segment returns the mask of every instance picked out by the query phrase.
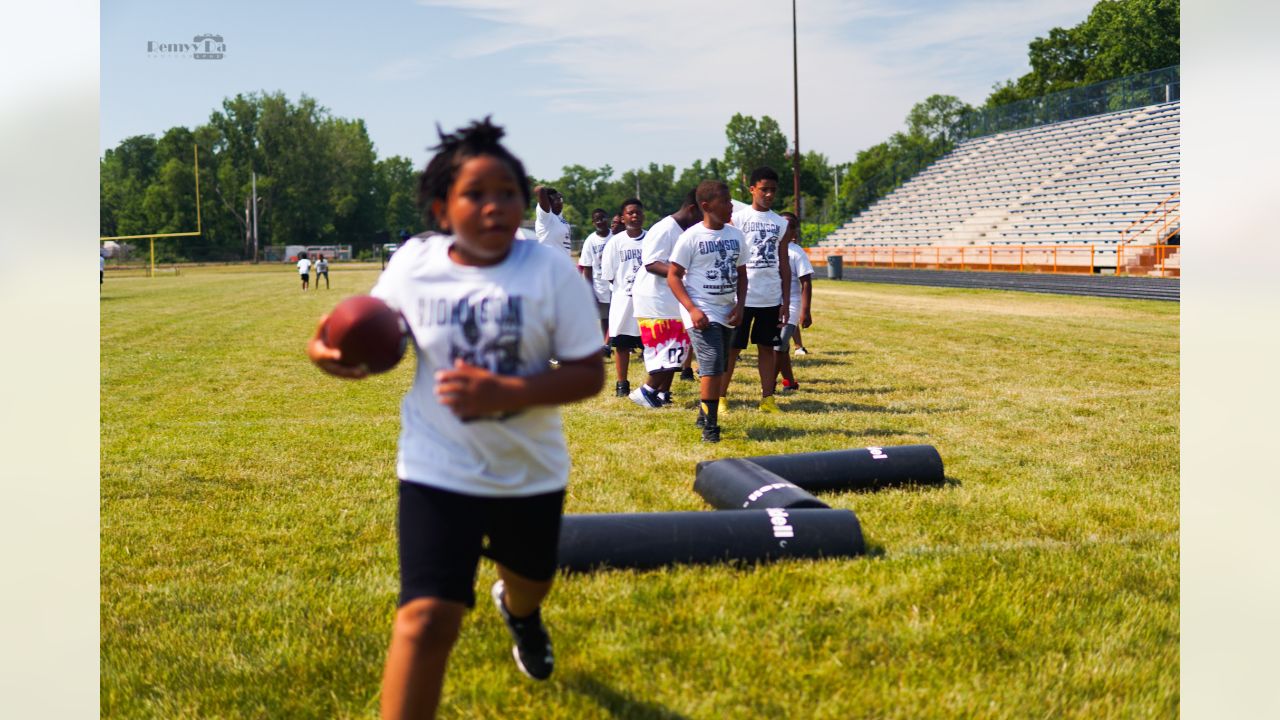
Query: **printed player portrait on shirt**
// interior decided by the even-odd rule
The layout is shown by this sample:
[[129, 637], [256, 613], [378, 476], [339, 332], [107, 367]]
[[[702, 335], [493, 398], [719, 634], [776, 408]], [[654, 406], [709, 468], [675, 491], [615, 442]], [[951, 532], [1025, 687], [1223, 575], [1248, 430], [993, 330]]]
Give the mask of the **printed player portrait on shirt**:
[[498, 374], [517, 375], [520, 367], [519, 351], [522, 334], [523, 317], [521, 296], [510, 296], [500, 292], [475, 291], [457, 300], [429, 299], [424, 302], [422, 321], [423, 326], [444, 325], [449, 326], [449, 363], [460, 359], [466, 363]]

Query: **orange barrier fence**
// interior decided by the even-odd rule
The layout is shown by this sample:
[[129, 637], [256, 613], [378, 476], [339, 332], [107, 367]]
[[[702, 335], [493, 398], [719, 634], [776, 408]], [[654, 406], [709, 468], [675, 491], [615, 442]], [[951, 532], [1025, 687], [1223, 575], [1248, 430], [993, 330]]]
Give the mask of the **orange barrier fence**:
[[1112, 269], [1121, 274], [1135, 274], [1176, 273], [1176, 262], [1170, 263], [1170, 259], [1176, 258], [1178, 246], [1158, 245], [1137, 246], [1080, 244], [1026, 244], [1022, 245], [877, 247], [869, 246], [834, 246], [805, 248], [813, 264], [826, 266], [828, 256], [837, 255], [843, 257], [843, 264], [855, 267], [1069, 273], [1092, 274]]

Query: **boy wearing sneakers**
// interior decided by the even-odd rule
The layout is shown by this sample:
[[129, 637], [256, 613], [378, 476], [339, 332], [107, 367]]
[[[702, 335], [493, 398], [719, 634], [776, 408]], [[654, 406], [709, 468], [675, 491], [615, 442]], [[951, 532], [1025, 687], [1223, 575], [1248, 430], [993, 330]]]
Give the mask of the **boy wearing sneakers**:
[[617, 397], [629, 397], [631, 390], [627, 374], [631, 351], [642, 348], [639, 328], [633, 312], [632, 292], [634, 282], [641, 269], [642, 242], [646, 234], [642, 227], [644, 215], [642, 202], [634, 197], [623, 201], [620, 214], [624, 229], [609, 240], [603, 250], [602, 272], [612, 285], [608, 331], [614, 352], [616, 379], [615, 393]]
[[764, 412], [779, 412], [774, 396], [777, 375], [775, 346], [779, 344], [779, 332], [788, 320], [791, 272], [788, 263], [786, 231], [787, 221], [771, 210], [778, 187], [778, 174], [766, 165], [754, 170], [750, 177], [751, 206], [741, 206], [732, 214], [732, 224], [742, 232], [746, 239], [745, 253], [748, 282], [748, 293], [742, 322], [735, 335], [723, 381], [721, 410], [727, 410], [727, 395], [739, 353], [751, 342], [758, 347], [758, 366], [762, 395], [759, 407]]
[[718, 421], [719, 399], [734, 329], [741, 319], [748, 290], [747, 272], [743, 261], [745, 238], [738, 229], [728, 224], [732, 211], [728, 186], [721, 181], [703, 181], [697, 187], [696, 198], [704, 219], [682, 233], [673, 247], [669, 263], [668, 285], [683, 310], [682, 314], [697, 356], [700, 379], [700, 407], [698, 420], [704, 442], [720, 442], [720, 427]]
[[676, 371], [680, 369], [689, 352], [689, 340], [680, 313], [680, 307], [666, 281], [669, 271], [668, 261], [676, 239], [687, 229], [703, 219], [693, 190], [689, 190], [679, 211], [653, 224], [644, 236], [641, 259], [643, 270], [636, 279], [632, 292], [633, 310], [639, 327], [645, 365], [648, 375], [646, 383], [631, 393], [630, 398], [642, 407], [654, 409], [671, 403], [671, 385]]
[[608, 335], [609, 306], [611, 298], [611, 291], [608, 280], [605, 276], [602, 265], [604, 248], [612, 234], [609, 228], [609, 219], [605, 210], [597, 208], [592, 211], [592, 220], [595, 230], [584, 239], [578, 264], [580, 272], [592, 288], [595, 296], [603, 339], [605, 356], [609, 358]]
[[788, 394], [798, 389], [799, 385], [794, 376], [789, 353], [789, 346], [793, 338], [798, 335], [800, 327], [809, 328], [812, 323], [811, 308], [813, 267], [806, 254], [794, 240], [798, 231], [798, 219], [794, 213], [784, 212], [779, 214], [788, 221], [787, 236], [788, 257], [791, 273], [791, 285], [793, 289], [789, 306], [788, 322], [781, 331], [779, 344], [774, 348], [777, 353], [779, 374], [782, 378], [782, 394]]

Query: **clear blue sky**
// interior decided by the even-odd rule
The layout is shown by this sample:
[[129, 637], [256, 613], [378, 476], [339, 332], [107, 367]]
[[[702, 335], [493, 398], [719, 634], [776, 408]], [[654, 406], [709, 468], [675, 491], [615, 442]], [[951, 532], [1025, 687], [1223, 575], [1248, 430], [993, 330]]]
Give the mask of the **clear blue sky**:
[[[655, 162], [684, 166], [723, 153], [725, 124], [734, 112], [775, 117], [789, 137], [793, 132], [790, 4], [784, 1], [592, 0], [376, 0], [369, 2], [160, 2], [156, 0], [117, 0], [101, 5], [101, 151], [134, 134], [158, 134], [175, 125], [203, 124], [226, 96], [261, 90], [310, 95], [338, 116], [364, 119], [380, 156], [399, 154], [424, 164], [437, 121], [447, 129], [488, 113], [508, 129], [512, 147], [537, 177], [556, 177], [564, 164], [611, 165], [617, 172]], [[954, 0], [799, 0], [801, 147], [843, 162], [902, 127], [909, 107], [933, 93], [948, 93], [974, 104], [983, 102], [993, 83], [1027, 72], [1027, 42], [1054, 27], [1075, 25], [1086, 17], [1094, 0]], [[201, 33], [220, 34], [227, 45], [223, 60], [149, 55], [147, 41], [182, 43]]]

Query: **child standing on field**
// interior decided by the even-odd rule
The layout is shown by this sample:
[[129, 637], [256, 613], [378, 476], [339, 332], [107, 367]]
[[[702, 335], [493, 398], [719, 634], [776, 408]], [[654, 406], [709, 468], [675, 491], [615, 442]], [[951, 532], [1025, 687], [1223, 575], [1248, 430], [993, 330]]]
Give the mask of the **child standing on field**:
[[[546, 679], [554, 669], [551, 645], [539, 609], [552, 584], [569, 462], [558, 406], [599, 393], [603, 380], [592, 295], [558, 247], [514, 238], [531, 193], [522, 164], [499, 141], [504, 132], [486, 119], [442, 137], [436, 153], [419, 178], [418, 200], [430, 222], [446, 234], [412, 238], [393, 255], [372, 293], [404, 314], [419, 359], [413, 384], [402, 403], [402, 423], [396, 467], [400, 479], [398, 515], [400, 595], [382, 683], [381, 711], [384, 718], [432, 717], [439, 702], [447, 661], [466, 611], [475, 604], [474, 581], [481, 552], [495, 560], [499, 577], [490, 594], [514, 641], [516, 666], [532, 679]], [[353, 379], [365, 373], [340, 364], [340, 352], [324, 345], [318, 328], [307, 349], [311, 360], [331, 374]]]
[[320, 254], [315, 264], [315, 281], [317, 291], [319, 287], [319, 280], [323, 275], [326, 285], [326, 289], [330, 289], [329, 278], [329, 265], [323, 254]]
[[792, 212], [779, 213], [788, 223], [785, 237], [791, 275], [791, 298], [787, 315], [788, 321], [780, 333], [778, 345], [774, 347], [778, 360], [778, 371], [782, 379], [781, 393], [788, 394], [799, 389], [799, 384], [795, 379], [790, 358], [789, 347], [793, 339], [798, 337], [800, 327], [807, 328], [811, 326], [812, 283], [813, 267], [806, 254], [795, 240], [799, 225], [798, 217]]
[[606, 358], [610, 357], [608, 324], [611, 298], [611, 289], [608, 281], [603, 272], [603, 250], [613, 233], [609, 229], [609, 222], [606, 210], [599, 208], [592, 210], [592, 221], [596, 231], [588, 234], [583, 242], [578, 264], [581, 274], [591, 286], [595, 295], [603, 338], [604, 354]]
[[[726, 398], [739, 354], [750, 342], [757, 345], [757, 363], [761, 387], [760, 411], [780, 412], [774, 397], [777, 376], [775, 347], [779, 344], [779, 332], [788, 322], [791, 271], [788, 266], [787, 241], [785, 237], [787, 221], [771, 210], [778, 191], [778, 175], [771, 167], [761, 166], [753, 171], [750, 178], [751, 205], [740, 205], [733, 213], [731, 223], [745, 235], [749, 290], [742, 324], [736, 334], [723, 381], [722, 398]], [[727, 409], [727, 401], [722, 400], [721, 411]]]
[[615, 396], [627, 398], [631, 392], [628, 376], [630, 353], [642, 348], [640, 330], [634, 314], [632, 293], [634, 283], [641, 270], [642, 245], [646, 234], [642, 227], [644, 219], [643, 204], [637, 198], [628, 198], [622, 202], [620, 216], [625, 229], [610, 238], [603, 249], [602, 272], [612, 285], [608, 331], [613, 349], [616, 375]]
[[693, 190], [689, 190], [679, 210], [656, 223], [647, 231], [642, 244], [642, 268], [634, 282], [632, 296], [634, 313], [639, 327], [645, 365], [648, 375], [644, 384], [631, 393], [630, 398], [642, 407], [653, 409], [672, 403], [671, 386], [675, 372], [681, 368], [689, 353], [689, 339], [679, 311], [680, 307], [667, 284], [670, 254], [676, 240], [682, 232], [703, 219]]
[[307, 257], [305, 253], [302, 253], [297, 263], [297, 269], [300, 275], [301, 281], [301, 287], [304, 292], [308, 289], [311, 264], [311, 260]]
[[703, 181], [697, 187], [695, 196], [704, 219], [682, 233], [676, 241], [671, 253], [669, 264], [668, 286], [684, 310], [684, 322], [689, 329], [700, 376], [700, 406], [697, 424], [702, 427], [702, 441], [719, 443], [718, 402], [735, 326], [741, 321], [748, 291], [748, 281], [743, 255], [745, 238], [740, 230], [728, 224], [732, 211], [728, 185], [718, 181]]

